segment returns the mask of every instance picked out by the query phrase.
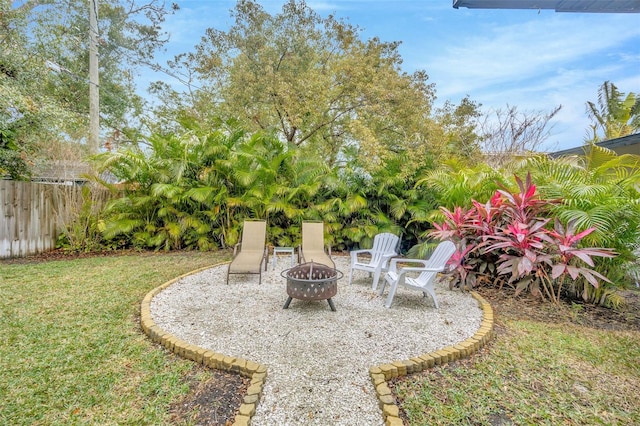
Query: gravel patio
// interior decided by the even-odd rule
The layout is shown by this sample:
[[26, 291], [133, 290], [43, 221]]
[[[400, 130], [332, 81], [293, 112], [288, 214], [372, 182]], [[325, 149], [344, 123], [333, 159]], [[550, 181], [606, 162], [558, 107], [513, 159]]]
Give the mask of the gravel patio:
[[413, 357], [461, 342], [474, 334], [482, 322], [482, 312], [477, 301], [468, 293], [450, 290], [443, 282], [435, 285], [441, 309], [435, 309], [430, 298], [424, 298], [417, 292], [399, 289], [390, 310], [383, 307], [384, 298], [371, 289], [371, 280], [366, 273], [357, 271], [352, 284], [348, 285], [349, 260], [348, 256], [334, 256], [336, 267], [346, 275], [338, 283], [338, 293], [333, 298], [337, 311], [332, 313], [326, 301], [302, 301], [294, 299], [288, 309], [282, 309], [287, 298], [286, 281], [280, 273], [290, 266], [287, 256], [279, 256], [275, 271], [270, 263], [260, 285], [257, 275], [233, 275], [226, 286], [226, 263], [182, 278], [153, 297], [151, 304], [151, 318], [161, 329], [193, 345], [227, 355], [246, 359], [268, 366], [268, 378], [251, 424], [262, 425], [383, 425], [383, 419], [369, 374], [370, 367]]

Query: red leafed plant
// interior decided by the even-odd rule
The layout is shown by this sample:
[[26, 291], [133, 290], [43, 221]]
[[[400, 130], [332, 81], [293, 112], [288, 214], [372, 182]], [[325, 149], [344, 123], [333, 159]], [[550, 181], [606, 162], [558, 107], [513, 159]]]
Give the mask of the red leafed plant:
[[536, 189], [529, 174], [524, 182], [516, 176], [519, 192], [514, 193], [502, 188], [485, 205], [473, 200], [473, 207], [467, 210], [457, 207], [452, 211], [442, 208], [445, 218], [443, 224], [434, 224], [435, 229], [430, 235], [441, 240], [449, 239], [457, 243], [458, 250], [449, 263], [449, 274], [451, 278], [451, 286], [470, 287], [489, 282], [513, 285], [517, 294], [527, 289], [533, 294], [559, 302], [563, 284], [569, 280], [584, 279], [594, 287], [598, 287], [598, 280], [609, 280], [589, 267], [594, 266], [591, 256], [613, 257], [614, 253], [610, 250], [602, 248], [579, 248], [578, 243], [595, 229], [589, 229], [576, 233], [575, 222], [571, 222], [565, 227], [556, 219], [554, 229], [549, 229], [548, 207], [553, 204], [553, 200], [541, 200], [536, 193]]
[[[608, 257], [612, 257], [616, 255], [612, 250], [603, 248], [578, 248], [577, 245], [580, 240], [595, 230], [595, 228], [590, 228], [576, 234], [576, 230], [575, 221], [570, 221], [565, 228], [556, 218], [554, 229], [550, 233], [556, 247], [556, 255], [554, 264], [552, 265], [551, 278], [559, 283], [558, 293], [560, 292], [562, 284], [569, 277], [574, 281], [581, 276], [590, 284], [597, 289], [599, 280], [610, 282], [606, 277], [593, 269], [580, 266], [579, 263], [584, 263], [593, 268], [594, 264], [591, 256]], [[586, 286], [583, 295], [584, 300], [587, 300]]]

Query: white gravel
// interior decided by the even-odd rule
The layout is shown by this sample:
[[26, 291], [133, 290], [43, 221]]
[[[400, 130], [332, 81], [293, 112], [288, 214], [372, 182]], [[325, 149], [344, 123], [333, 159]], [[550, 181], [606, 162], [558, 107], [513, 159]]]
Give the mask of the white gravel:
[[270, 264], [259, 286], [257, 275], [232, 275], [226, 286], [226, 265], [216, 266], [181, 279], [154, 297], [151, 304], [152, 319], [159, 327], [185, 341], [216, 352], [261, 363], [268, 367], [268, 375], [263, 394], [252, 421], [253, 425], [383, 425], [383, 419], [368, 372], [371, 366], [403, 360], [458, 343], [473, 335], [479, 327], [483, 315], [476, 300], [468, 293], [448, 290], [443, 283], [436, 286], [440, 309], [434, 309], [430, 298], [423, 298], [419, 292], [399, 289], [390, 310], [383, 307], [384, 299], [371, 289], [371, 280], [366, 273], [357, 270], [352, 284], [348, 286], [349, 257], [335, 256], [336, 265], [345, 275], [338, 283], [338, 294], [333, 298], [337, 311], [332, 313], [326, 301], [307, 302], [294, 299], [287, 310], [282, 309], [286, 299], [286, 280], [280, 275], [283, 269], [290, 267], [287, 256], [280, 256], [275, 272]]

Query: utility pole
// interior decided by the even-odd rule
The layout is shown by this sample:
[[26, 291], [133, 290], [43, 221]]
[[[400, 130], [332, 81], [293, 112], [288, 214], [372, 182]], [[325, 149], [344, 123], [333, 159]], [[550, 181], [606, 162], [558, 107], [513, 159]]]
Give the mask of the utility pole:
[[90, 82], [89, 87], [89, 95], [90, 99], [89, 110], [90, 120], [88, 146], [91, 154], [97, 154], [99, 147], [99, 139], [100, 125], [99, 118], [100, 114], [99, 97], [99, 75], [98, 52], [98, 0], [89, 0], [89, 47], [89, 78]]

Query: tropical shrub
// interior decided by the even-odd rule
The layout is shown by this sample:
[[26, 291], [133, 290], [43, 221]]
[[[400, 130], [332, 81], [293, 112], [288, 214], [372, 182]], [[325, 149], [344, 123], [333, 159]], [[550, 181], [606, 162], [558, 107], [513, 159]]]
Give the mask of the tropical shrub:
[[614, 288], [632, 285], [640, 267], [637, 256], [640, 252], [640, 156], [627, 154], [619, 155], [608, 149], [595, 145], [587, 146], [585, 155], [552, 159], [542, 155], [527, 159], [514, 168], [522, 173], [530, 172], [542, 197], [560, 200], [551, 206], [551, 215], [560, 219], [563, 223], [574, 222], [578, 229], [596, 228], [593, 232], [583, 238], [585, 245], [611, 248], [618, 254], [614, 257], [594, 257], [595, 269], [610, 279], [614, 284], [604, 283], [596, 288], [590, 285], [583, 286], [585, 280], [579, 280], [570, 284], [576, 295], [588, 293], [587, 300], [598, 303], [615, 299]]
[[579, 248], [580, 241], [596, 229], [590, 228], [576, 233], [576, 221], [570, 221], [565, 228], [557, 219], [553, 228], [549, 227], [551, 210], [556, 201], [541, 199], [536, 192], [536, 187], [531, 180], [531, 176], [527, 175], [526, 181], [515, 178], [519, 191], [512, 192], [504, 188], [498, 190], [485, 205], [473, 200], [471, 208], [456, 207], [453, 211], [442, 208], [445, 219], [442, 224], [434, 223], [436, 229], [429, 234], [441, 240], [449, 239], [457, 243], [458, 249], [450, 262], [451, 285], [465, 288], [491, 283], [501, 286], [507, 284], [515, 288], [516, 295], [526, 290], [537, 296], [559, 303], [565, 285], [571, 281], [584, 281], [594, 287], [598, 287], [600, 281], [610, 281], [595, 270], [592, 257], [614, 257], [614, 251], [604, 248]]
[[128, 246], [150, 249], [207, 249], [231, 247], [238, 241], [243, 220], [247, 218], [266, 219], [269, 225], [268, 236], [270, 245], [291, 246], [299, 244], [301, 220], [319, 218], [332, 222], [330, 214], [324, 212], [332, 203], [333, 192], [328, 189], [335, 176], [324, 163], [307, 154], [303, 157], [299, 149], [282, 141], [268, 133], [247, 134], [230, 123], [221, 124], [217, 129], [202, 129], [193, 121], [183, 121], [183, 132], [179, 134], [152, 134], [146, 148], [130, 147], [114, 153], [105, 153], [97, 158], [100, 171], [109, 171], [118, 181], [117, 187], [123, 189], [123, 195], [111, 201], [105, 210], [103, 236], [110, 241], [120, 239], [126, 241]]
[[342, 240], [344, 250], [356, 247], [370, 247], [376, 234], [383, 232], [390, 232], [400, 236], [403, 249], [416, 245], [424, 232], [431, 226], [425, 215], [436, 207], [433, 188], [415, 188], [416, 177], [420, 172], [407, 167], [406, 154], [398, 153], [386, 157], [382, 166], [374, 173], [370, 174], [348, 168], [340, 172], [342, 186], [333, 198], [342, 201], [338, 210], [339, 220], [343, 225]]

